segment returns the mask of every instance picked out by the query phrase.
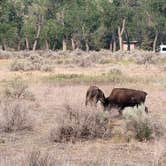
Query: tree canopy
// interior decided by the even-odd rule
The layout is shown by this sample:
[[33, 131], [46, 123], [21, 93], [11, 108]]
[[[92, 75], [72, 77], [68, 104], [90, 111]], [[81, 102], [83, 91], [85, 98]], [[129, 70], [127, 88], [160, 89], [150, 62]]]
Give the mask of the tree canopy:
[[24, 50], [49, 49], [53, 50], [60, 49], [75, 49], [77, 48], [85, 50], [99, 50], [103, 48], [114, 50], [122, 49], [121, 44], [123, 40], [130, 42], [131, 40], [138, 41], [139, 48], [155, 51], [157, 45], [161, 43], [166, 43], [166, 4], [164, 0], [119, 0], [0, 0], [0, 45], [5, 51], [9, 48], [17, 50]]

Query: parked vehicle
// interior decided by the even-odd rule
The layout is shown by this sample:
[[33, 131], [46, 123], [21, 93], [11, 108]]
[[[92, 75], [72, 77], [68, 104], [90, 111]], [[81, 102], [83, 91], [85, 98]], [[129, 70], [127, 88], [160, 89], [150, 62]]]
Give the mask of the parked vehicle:
[[166, 45], [160, 45], [159, 50], [160, 53], [166, 53]]

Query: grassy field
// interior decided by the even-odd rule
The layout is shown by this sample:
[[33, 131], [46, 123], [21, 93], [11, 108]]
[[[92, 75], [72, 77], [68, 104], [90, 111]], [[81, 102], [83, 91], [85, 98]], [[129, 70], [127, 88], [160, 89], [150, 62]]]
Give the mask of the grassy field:
[[[13, 68], [14, 59], [4, 59], [0, 60], [0, 82], [1, 98], [0, 121], [0, 166], [48, 166], [61, 166], [79, 166], [83, 165], [88, 166], [151, 166], [166, 166], [166, 130], [165, 126], [166, 122], [166, 71], [164, 63], [156, 63], [138, 64], [130, 59], [116, 59], [109, 56], [103, 58], [94, 57], [83, 62], [78, 62], [70, 56], [52, 59], [45, 63], [51, 65], [51, 69], [39, 67], [24, 71], [22, 67], [16, 71], [11, 69], [11, 65]], [[149, 108], [148, 118], [150, 125], [155, 124], [154, 130], [149, 139], [138, 140], [133, 131], [129, 131], [125, 118], [118, 115], [117, 110], [113, 110], [106, 115], [102, 112], [102, 108], [99, 103], [97, 108], [84, 107], [85, 99], [85, 95], [87, 90], [90, 85], [95, 85], [101, 88], [107, 97], [114, 87], [123, 87], [137, 89], [146, 91], [148, 94], [145, 105]], [[107, 129], [112, 135], [105, 138], [96, 132], [94, 137], [93, 133], [83, 140], [79, 134], [83, 127], [82, 123], [85, 115], [93, 121], [97, 114], [108, 119]], [[71, 134], [69, 140], [55, 141], [59, 133], [54, 130], [61, 127], [62, 123], [67, 127], [68, 120], [76, 131], [77, 136]], [[71, 122], [66, 113], [75, 113], [80, 119]], [[87, 128], [89, 124], [94, 128], [100, 130], [100, 126], [96, 123], [86, 122]], [[17, 61], [22, 62], [22, 59], [18, 58]], [[77, 128], [75, 121], [78, 121]], [[33, 60], [32, 65], [36, 65]], [[42, 62], [39, 59], [37, 63]], [[89, 61], [93, 63], [89, 65]]]

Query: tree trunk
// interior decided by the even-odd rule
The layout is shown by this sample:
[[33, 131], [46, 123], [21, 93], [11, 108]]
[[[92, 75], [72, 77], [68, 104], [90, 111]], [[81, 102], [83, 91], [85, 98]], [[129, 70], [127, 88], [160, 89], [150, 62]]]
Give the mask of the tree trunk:
[[78, 40], [76, 40], [76, 49], [79, 49], [80, 47], [80, 41]]
[[75, 50], [76, 48], [76, 46], [73, 38], [71, 38], [72, 50]]
[[113, 52], [113, 43], [112, 45], [113, 41], [111, 41], [109, 47], [110, 51]]
[[29, 41], [27, 37], [25, 38], [26, 46], [26, 50], [29, 50]]
[[156, 47], [158, 36], [158, 31], [156, 31], [155, 37], [153, 43], [153, 52], [156, 52]]
[[62, 43], [63, 51], [66, 51], [67, 50], [67, 46], [66, 39], [64, 37]]
[[119, 25], [118, 27], [118, 31], [119, 43], [120, 50], [123, 50], [123, 42], [122, 37], [125, 27], [125, 19], [123, 19], [122, 26], [122, 27], [121, 29]]
[[37, 50], [36, 49], [37, 43], [40, 33], [41, 29], [41, 25], [39, 23], [38, 27], [37, 32], [33, 46], [33, 51]]
[[110, 51], [113, 52], [113, 42], [114, 38], [112, 34], [112, 38], [110, 42], [109, 47]]
[[116, 45], [115, 32], [113, 32], [112, 37], [112, 51], [115, 52], [116, 50]]
[[128, 47], [127, 50], [130, 51], [130, 41], [127, 29], [125, 29], [125, 33], [127, 42]]
[[48, 50], [49, 50], [49, 46], [48, 41], [49, 40], [45, 39], [45, 49]]
[[119, 44], [120, 50], [123, 50], [123, 42], [121, 34], [119, 37]]
[[20, 51], [21, 45], [21, 41], [20, 40], [18, 41], [17, 50]]
[[52, 48], [52, 50], [55, 50], [56, 46], [56, 42], [55, 40]]
[[4, 38], [3, 43], [2, 49], [5, 51], [7, 50], [6, 40]]
[[114, 39], [113, 44], [113, 52], [117, 51], [116, 50], [116, 41]]
[[85, 41], [85, 45], [87, 53], [89, 50], [89, 46], [87, 41]]

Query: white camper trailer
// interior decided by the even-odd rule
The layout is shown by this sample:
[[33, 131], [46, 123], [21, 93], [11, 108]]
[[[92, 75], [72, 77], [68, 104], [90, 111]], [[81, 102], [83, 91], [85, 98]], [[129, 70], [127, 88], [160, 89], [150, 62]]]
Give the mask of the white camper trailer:
[[160, 51], [158, 52], [162, 53], [166, 53], [166, 45], [160, 45]]

